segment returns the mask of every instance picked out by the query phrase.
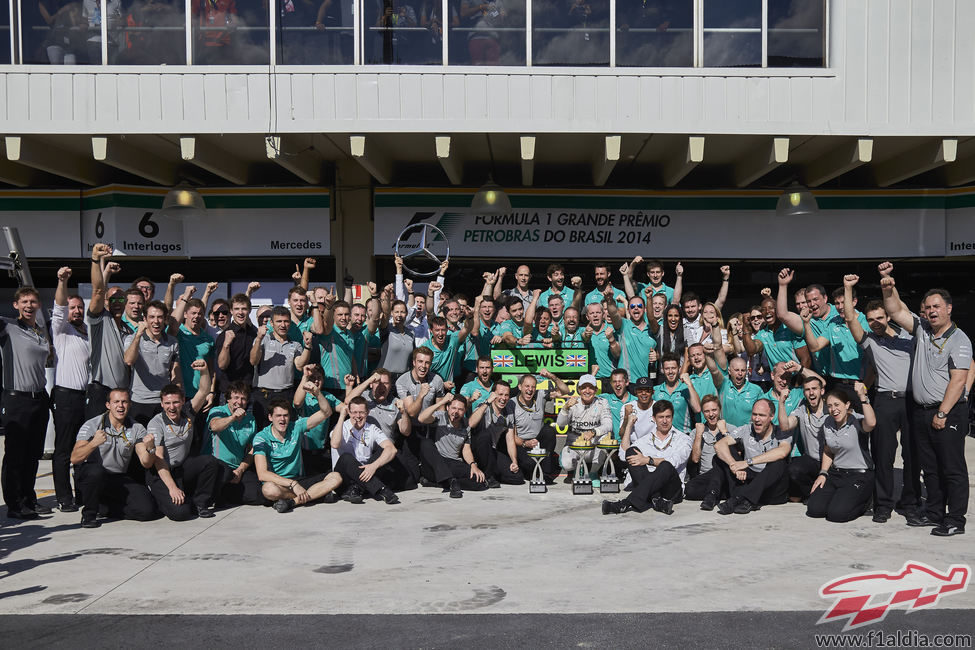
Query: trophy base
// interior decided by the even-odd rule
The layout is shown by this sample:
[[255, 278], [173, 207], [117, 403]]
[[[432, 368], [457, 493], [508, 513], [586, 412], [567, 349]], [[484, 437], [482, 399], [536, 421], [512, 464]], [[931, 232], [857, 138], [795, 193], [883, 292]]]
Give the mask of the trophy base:
[[601, 479], [599, 489], [601, 493], [620, 493], [620, 485], [618, 479], [605, 479]]
[[575, 495], [589, 495], [593, 494], [593, 486], [591, 480], [577, 480], [579, 479], [573, 481], [572, 488], [572, 493]]
[[530, 482], [529, 486], [529, 490], [530, 494], [536, 494], [547, 493], [548, 489], [547, 485], [543, 482], [539, 483], [534, 482]]

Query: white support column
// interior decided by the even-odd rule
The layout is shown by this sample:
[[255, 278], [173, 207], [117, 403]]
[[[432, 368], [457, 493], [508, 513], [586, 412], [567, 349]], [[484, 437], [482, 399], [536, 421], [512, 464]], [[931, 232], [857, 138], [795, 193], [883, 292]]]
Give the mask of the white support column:
[[117, 140], [111, 140], [106, 136], [92, 136], [92, 143], [93, 156], [95, 160], [140, 177], [163, 186], [171, 186], [177, 182], [176, 165], [150, 155], [144, 151], [128, 144]]
[[877, 165], [875, 171], [875, 175], [878, 187], [887, 187], [916, 176], [956, 160], [958, 140], [953, 138], [948, 138], [925, 143], [912, 150], [898, 155]]
[[107, 180], [107, 176], [91, 159], [53, 148], [49, 145], [30, 140], [26, 140], [19, 136], [5, 136], [6, 159], [8, 160], [89, 186], [98, 185]]
[[673, 156], [670, 161], [663, 165], [663, 181], [665, 186], [672, 187], [676, 185], [684, 178], [699, 164], [703, 161], [704, 153], [705, 138], [701, 136], [689, 136], [686, 150], [682, 155], [678, 154]]
[[758, 180], [780, 165], [788, 162], [789, 148], [789, 137], [775, 137], [768, 146], [763, 145], [753, 154], [741, 160], [734, 169], [736, 187], [746, 187]]
[[593, 184], [596, 186], [601, 186], [605, 184], [616, 164], [620, 160], [621, 144], [621, 135], [610, 135], [604, 137], [604, 145], [599, 153], [594, 157], [592, 164]]
[[366, 136], [362, 135], [352, 135], [350, 138], [350, 147], [352, 158], [361, 166], [372, 175], [375, 180], [380, 184], [386, 185], [390, 183], [392, 165], [390, 160], [378, 153], [372, 149], [367, 152], [366, 143]]
[[522, 181], [523, 186], [529, 186], [533, 185], [534, 158], [535, 154], [536, 136], [520, 136], [521, 161]]
[[101, 49], [101, 65], [108, 65], [108, 33], [107, 28], [109, 20], [107, 13], [107, 0], [99, 0], [101, 15], [100, 27]]
[[246, 163], [216, 146], [202, 139], [192, 136], [180, 136], [180, 142], [181, 158], [236, 185], [243, 185], [247, 184], [248, 168]]
[[451, 136], [435, 136], [435, 143], [437, 159], [450, 181], [454, 185], [461, 185], [463, 176], [463, 164], [456, 152], [456, 148], [452, 148]]
[[194, 36], [193, 31], [192, 0], [184, 0], [185, 36], [186, 60], [188, 65], [193, 65], [193, 44]]
[[838, 148], [807, 166], [803, 174], [803, 183], [809, 187], [817, 187], [862, 165], [871, 162], [873, 149], [873, 140], [869, 138], [860, 138], [853, 142]]
[[323, 171], [324, 163], [319, 157], [307, 149], [306, 143], [294, 139], [290, 137], [268, 136], [265, 141], [267, 158], [273, 161], [299, 178], [312, 185], [320, 185], [324, 178]]

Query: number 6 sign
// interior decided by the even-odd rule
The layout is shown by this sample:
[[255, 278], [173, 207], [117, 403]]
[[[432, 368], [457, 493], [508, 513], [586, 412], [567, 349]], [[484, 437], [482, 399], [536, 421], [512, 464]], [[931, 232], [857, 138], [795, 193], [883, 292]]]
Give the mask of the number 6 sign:
[[186, 257], [186, 251], [182, 221], [158, 218], [158, 211], [144, 208], [108, 206], [102, 208], [85, 210], [82, 214], [83, 247], [89, 253], [96, 242], [112, 243], [116, 255], [144, 257]]

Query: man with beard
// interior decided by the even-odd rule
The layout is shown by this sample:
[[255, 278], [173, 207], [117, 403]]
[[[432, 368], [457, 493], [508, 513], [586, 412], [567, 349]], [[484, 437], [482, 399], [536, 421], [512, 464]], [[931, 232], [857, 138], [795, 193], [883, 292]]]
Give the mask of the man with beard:
[[205, 329], [205, 304], [200, 300], [191, 297], [196, 290], [195, 286], [188, 286], [174, 308], [169, 329], [169, 333], [177, 338], [179, 345], [179, 360], [182, 377], [182, 385], [185, 391], [195, 392], [199, 386], [200, 372], [193, 369], [193, 362], [198, 359], [203, 359], [209, 363], [213, 362], [214, 340]]
[[753, 404], [761, 398], [763, 391], [759, 386], [747, 380], [747, 363], [740, 357], [735, 357], [728, 361], [722, 347], [720, 333], [712, 330], [711, 334], [714, 351], [712, 355], [707, 356], [706, 361], [719, 397], [724, 418], [732, 428], [746, 425], [753, 410]]
[[610, 265], [606, 263], [600, 263], [595, 265], [594, 272], [596, 287], [585, 296], [584, 303], [587, 307], [592, 304], [601, 303], [612, 293], [614, 304], [621, 308], [625, 305], [626, 295], [622, 290], [615, 288], [610, 280], [611, 274]]
[[210, 390], [211, 374], [204, 360], [196, 360], [194, 366], [201, 374], [200, 386], [192, 399], [187, 401], [182, 389], [178, 385], [170, 384], [163, 387], [160, 392], [161, 412], [150, 420], [147, 427], [148, 433], [153, 435], [157, 457], [146, 476], [148, 487], [162, 513], [172, 521], [184, 521], [190, 519], [195, 512], [201, 518], [212, 518], [214, 514], [210, 506], [212, 502], [220, 469], [218, 460], [211, 455], [192, 455], [191, 448], [193, 437], [193, 420], [205, 402]]
[[760, 308], [764, 322], [761, 328], [755, 329], [754, 325], [761, 321], [752, 322], [747, 318], [743, 319], [742, 342], [749, 357], [765, 352], [770, 365], [774, 366], [780, 362], [797, 361], [805, 367], [811, 367], [812, 361], [805, 341], [802, 336], [791, 331], [776, 315], [776, 301], [770, 297], [765, 297], [761, 302]]
[[614, 370], [611, 374], [609, 383], [610, 387], [610, 391], [601, 393], [601, 397], [607, 401], [613, 421], [612, 432], [617, 439], [620, 437], [621, 417], [623, 406], [636, 400], [635, 396], [629, 392], [629, 379], [627, 371], [619, 368]]
[[345, 379], [348, 375], [358, 378], [364, 369], [359, 367], [357, 360], [364, 356], [365, 339], [353, 331], [351, 325], [351, 306], [345, 301], [336, 301], [335, 292], [328, 292], [324, 297], [324, 301], [318, 303], [318, 307], [314, 312], [314, 318], [321, 321], [320, 334], [316, 336], [320, 361], [325, 377], [323, 388], [340, 398], [344, 397]]
[[[716, 457], [724, 464], [722, 475], [730, 497], [718, 506], [719, 515], [746, 514], [758, 509], [762, 505], [770, 505], [786, 503], [788, 494], [786, 461], [791, 449], [791, 435], [783, 433], [773, 424], [772, 417], [773, 407], [769, 400], [762, 398], [755, 402], [752, 408], [750, 424], [728, 428], [728, 434], [715, 444]], [[733, 447], [735, 439], [741, 441], [744, 451], [743, 458], [738, 458], [739, 452]]]
[[304, 345], [288, 339], [288, 333], [291, 322], [287, 308], [278, 306], [272, 310], [270, 333], [265, 325], [259, 329], [250, 353], [250, 361], [254, 365], [256, 378], [253, 410], [257, 426], [262, 427], [270, 414], [270, 402], [277, 400], [284, 400], [290, 405], [293, 397], [295, 371], [300, 372], [311, 358], [311, 350], [312, 332], [304, 332]]
[[875, 466], [873, 522], [886, 523], [895, 507], [894, 494], [894, 461], [898, 442], [897, 435], [899, 430], [904, 480], [901, 495], [896, 504], [896, 509], [904, 513], [909, 522], [919, 519], [918, 510], [920, 506], [920, 471], [912, 452], [911, 427], [907, 410], [907, 390], [914, 339], [906, 330], [892, 323], [881, 301], [868, 302], [864, 312], [870, 331], [863, 329], [853, 307], [852, 290], [859, 280], [857, 275], [845, 275], [844, 282], [845, 297], [843, 315], [855, 341], [861, 346], [875, 371], [876, 381], [874, 397], [874, 407], [877, 423], [871, 434], [870, 446]]
[[[827, 302], [825, 290], [821, 285], [815, 284], [805, 288], [805, 296], [809, 319], [809, 326], [813, 336], [818, 337], [825, 333], [833, 319], [840, 316], [834, 307]], [[804, 336], [805, 325], [801, 314], [788, 311], [788, 287], [794, 277], [794, 270], [785, 268], [780, 271], [778, 278], [778, 292], [776, 306], [776, 317], [797, 335]], [[830, 377], [830, 351], [824, 347], [816, 350], [809, 350], [813, 368], [824, 377]]]
[[179, 360], [179, 346], [176, 338], [167, 334], [166, 329], [168, 325], [168, 310], [162, 301], [152, 301], [146, 310], [146, 319], [139, 322], [136, 332], [128, 336], [124, 342], [125, 349], [124, 360], [132, 371], [131, 403], [128, 415], [144, 427], [161, 410], [160, 399], [160, 392], [162, 388], [174, 383], [178, 385], [182, 382]]
[[692, 433], [692, 414], [699, 414], [701, 410], [700, 399], [688, 374], [679, 375], [681, 362], [679, 358], [671, 354], [666, 354], [661, 359], [661, 366], [664, 382], [656, 386], [653, 393], [653, 401], [666, 400], [671, 404], [671, 413], [672, 423], [675, 429], [691, 437]]
[[123, 340], [131, 331], [122, 319], [126, 306], [127, 297], [120, 288], [107, 291], [101, 264], [111, 256], [113, 250], [108, 244], [96, 243], [93, 247], [91, 257], [91, 273], [92, 295], [85, 318], [91, 343], [91, 375], [86, 395], [85, 418], [89, 419], [104, 412], [109, 393], [113, 387], [126, 387], [130, 386], [129, 369], [124, 360]]
[[483, 468], [489, 488], [500, 487], [500, 483], [515, 485], [522, 485], [526, 478], [530, 478], [535, 465], [527, 454], [528, 446], [517, 444], [514, 413], [510, 400], [511, 389], [507, 383], [498, 382], [484, 401], [473, 411], [469, 421], [472, 431], [472, 450], [479, 466]]
[[778, 419], [781, 431], [792, 433], [793, 443], [801, 453], [791, 456], [788, 468], [790, 498], [795, 501], [803, 501], [808, 498], [813, 484], [821, 469], [821, 451], [818, 439], [818, 435], [827, 416], [824, 403], [825, 384], [822, 378], [818, 376], [807, 375], [803, 382], [803, 389], [804, 400], [790, 411], [786, 403], [787, 399], [785, 392], [780, 392], [778, 396]]
[[565, 268], [560, 264], [550, 264], [546, 270], [546, 276], [551, 286], [543, 291], [539, 300], [542, 305], [550, 306], [551, 298], [557, 296], [561, 299], [563, 307], [572, 303], [574, 291], [566, 283]]
[[250, 351], [257, 334], [257, 327], [250, 321], [251, 303], [250, 298], [245, 294], [235, 294], [230, 301], [230, 323], [216, 340], [215, 347], [218, 351], [215, 393], [221, 396], [232, 382], [242, 381], [250, 384], [253, 379], [254, 368], [250, 361]]
[[494, 386], [493, 375], [493, 363], [491, 357], [487, 356], [478, 358], [475, 378], [461, 387], [460, 394], [468, 399], [471, 408], [475, 410], [487, 400], [492, 391]]
[[647, 376], [652, 352], [656, 345], [656, 341], [653, 336], [657, 329], [657, 324], [648, 322], [646, 315], [646, 306], [643, 298], [635, 295], [627, 300], [626, 318], [622, 317], [612, 297], [607, 291], [606, 305], [610, 322], [618, 335], [620, 351], [618, 367], [627, 370], [628, 375], [634, 380]]
[[461, 498], [464, 490], [484, 490], [488, 488], [486, 476], [476, 463], [471, 446], [470, 427], [466, 418], [467, 400], [461, 396], [448, 393], [420, 413], [418, 419], [421, 424], [429, 426], [429, 437], [422, 439], [420, 447], [421, 469], [425, 478], [449, 491], [451, 498]]
[[201, 454], [211, 454], [220, 462], [215, 491], [217, 504], [227, 503], [235, 505], [261, 505], [266, 501], [261, 491], [261, 486], [254, 468], [252, 445], [256, 430], [254, 416], [246, 411], [249, 398], [250, 388], [249, 382], [236, 381], [227, 386], [224, 404], [210, 410], [207, 417], [208, 433], [203, 442]]
[[52, 461], [52, 473], [57, 501], [62, 512], [76, 512], [79, 508], [74, 502], [74, 494], [71, 488], [70, 469], [70, 456], [77, 432], [84, 422], [85, 404], [85, 394], [90, 378], [89, 362], [90, 352], [88, 330], [85, 324], [84, 300], [78, 295], [69, 295], [67, 285], [72, 273], [70, 267], [61, 267], [57, 274], [58, 281], [51, 321], [51, 329], [55, 354], [55, 385], [51, 395], [55, 435], [55, 446]]

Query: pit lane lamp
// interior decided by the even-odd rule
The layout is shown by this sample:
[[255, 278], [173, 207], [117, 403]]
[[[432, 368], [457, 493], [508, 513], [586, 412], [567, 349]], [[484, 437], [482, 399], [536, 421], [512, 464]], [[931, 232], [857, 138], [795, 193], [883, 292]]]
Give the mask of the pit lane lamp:
[[206, 207], [203, 198], [195, 188], [184, 182], [177, 185], [170, 189], [163, 200], [161, 212], [164, 216], [178, 220], [183, 220], [203, 217], [206, 213]]
[[776, 206], [776, 215], [779, 217], [792, 217], [817, 214], [819, 210], [818, 204], [815, 197], [809, 189], [796, 183], [792, 183], [779, 197]]

